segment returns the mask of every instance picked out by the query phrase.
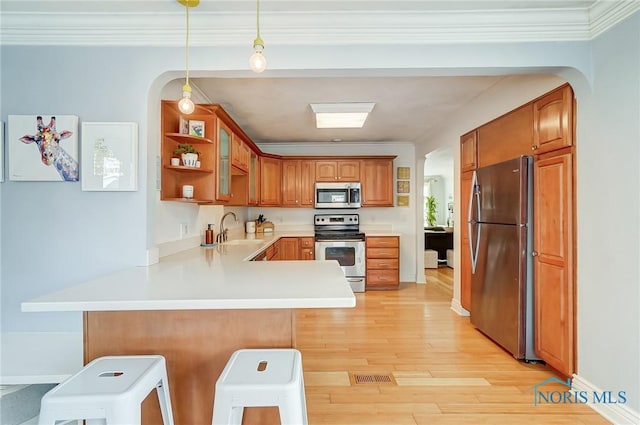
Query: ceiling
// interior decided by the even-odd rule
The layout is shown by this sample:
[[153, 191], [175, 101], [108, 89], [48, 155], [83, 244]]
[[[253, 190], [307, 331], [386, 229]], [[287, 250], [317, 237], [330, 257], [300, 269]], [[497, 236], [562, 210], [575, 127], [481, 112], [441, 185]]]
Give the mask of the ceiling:
[[[416, 142], [451, 114], [505, 78], [500, 76], [401, 76], [305, 77], [302, 72], [293, 77], [271, 72], [256, 78], [192, 78], [191, 82], [198, 94], [212, 103], [220, 103], [257, 143], [292, 142]], [[262, 37], [268, 40], [268, 46], [299, 44], [339, 44], [503, 41], [578, 40], [589, 39], [639, 8], [637, 1], [579, 0], [388, 0], [261, 0]], [[1, 45], [120, 45], [179, 46], [184, 43], [184, 7], [172, 0], [2, 0], [0, 7], [1, 18], [0, 41]], [[192, 9], [191, 46], [244, 46], [255, 36], [255, 0], [202, 0], [197, 8]], [[375, 106], [362, 129], [316, 129], [309, 104], [319, 102], [374, 102]]]
[[[221, 104], [255, 142], [259, 143], [306, 142], [416, 142], [436, 124], [446, 119], [448, 114], [452, 113], [505, 77], [487, 76], [483, 77], [370, 77], [248, 78], [213, 78], [191, 79], [191, 84], [206, 94], [212, 102]], [[361, 129], [317, 129], [310, 104], [325, 102], [374, 102], [375, 106]]]

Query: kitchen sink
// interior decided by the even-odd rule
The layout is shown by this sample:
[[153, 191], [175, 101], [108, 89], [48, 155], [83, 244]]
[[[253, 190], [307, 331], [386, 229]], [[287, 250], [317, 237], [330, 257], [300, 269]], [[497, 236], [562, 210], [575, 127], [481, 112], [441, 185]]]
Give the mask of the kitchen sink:
[[237, 239], [235, 240], [229, 240], [223, 243], [225, 245], [255, 245], [264, 243], [264, 239]]

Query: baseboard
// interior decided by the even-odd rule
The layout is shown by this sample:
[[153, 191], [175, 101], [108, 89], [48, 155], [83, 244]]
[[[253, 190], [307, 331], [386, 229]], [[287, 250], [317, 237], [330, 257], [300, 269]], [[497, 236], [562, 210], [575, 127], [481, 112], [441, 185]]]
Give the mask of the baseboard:
[[[633, 425], [640, 424], [640, 413], [623, 404], [616, 404], [610, 403], [602, 404], [588, 403], [589, 407], [611, 422], [616, 425]], [[572, 389], [576, 391], [585, 391], [589, 393], [597, 392], [601, 394], [602, 390], [598, 388], [578, 375], [574, 374], [572, 378]]]
[[458, 315], [467, 317], [470, 316], [470, 312], [465, 309], [460, 303], [458, 299], [452, 298], [451, 303], [451, 309], [458, 314]]

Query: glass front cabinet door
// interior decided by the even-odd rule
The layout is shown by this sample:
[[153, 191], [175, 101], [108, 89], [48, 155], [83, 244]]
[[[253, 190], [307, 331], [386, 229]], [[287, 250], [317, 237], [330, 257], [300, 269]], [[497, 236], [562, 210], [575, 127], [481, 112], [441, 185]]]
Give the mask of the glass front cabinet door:
[[217, 118], [217, 131], [218, 153], [218, 175], [216, 191], [216, 199], [219, 201], [226, 201], [230, 200], [231, 194], [230, 188], [231, 170], [230, 160], [231, 144], [231, 129], [221, 120]]

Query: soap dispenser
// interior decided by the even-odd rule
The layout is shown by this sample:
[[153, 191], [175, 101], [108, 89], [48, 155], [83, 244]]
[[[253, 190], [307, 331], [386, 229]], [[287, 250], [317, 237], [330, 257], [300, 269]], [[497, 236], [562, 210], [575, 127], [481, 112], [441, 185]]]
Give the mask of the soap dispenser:
[[208, 227], [205, 231], [205, 243], [206, 245], [210, 245], [214, 243], [214, 235], [213, 224], [208, 224]]

